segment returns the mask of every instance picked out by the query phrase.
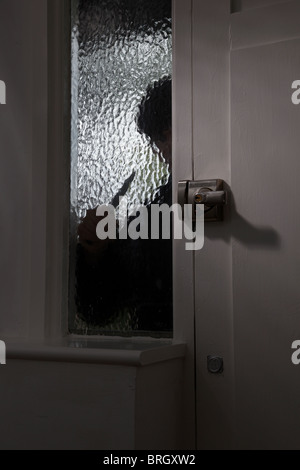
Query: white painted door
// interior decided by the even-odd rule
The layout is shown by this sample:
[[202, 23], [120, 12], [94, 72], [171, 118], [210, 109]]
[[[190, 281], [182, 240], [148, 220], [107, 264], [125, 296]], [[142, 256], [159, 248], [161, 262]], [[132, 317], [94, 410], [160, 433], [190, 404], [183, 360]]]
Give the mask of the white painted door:
[[[300, 0], [244, 0], [231, 2], [227, 0], [192, 0], [183, 2], [175, 0], [174, 110], [175, 180], [192, 179], [223, 178], [231, 189], [231, 199], [223, 222], [206, 224], [205, 247], [194, 255], [186, 253], [177, 246], [174, 259], [174, 268], [177, 272], [175, 298], [175, 334], [188, 340], [187, 373], [192, 384], [195, 358], [196, 411], [196, 440], [198, 449], [299, 449], [298, 424], [300, 420], [300, 369], [291, 363], [292, 342], [300, 338], [300, 228], [298, 183], [300, 171], [300, 107], [292, 103], [292, 83], [300, 78]], [[207, 371], [207, 358], [210, 354], [220, 356], [224, 359], [224, 373], [212, 374]], [[186, 390], [186, 429], [193, 429], [193, 390]]]

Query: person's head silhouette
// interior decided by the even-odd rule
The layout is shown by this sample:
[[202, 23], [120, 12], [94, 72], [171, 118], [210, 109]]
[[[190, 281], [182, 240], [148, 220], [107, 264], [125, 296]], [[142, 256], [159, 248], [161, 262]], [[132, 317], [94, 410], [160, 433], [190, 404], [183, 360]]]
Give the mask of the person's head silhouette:
[[137, 123], [139, 132], [145, 134], [149, 139], [152, 145], [155, 144], [163, 156], [166, 162], [171, 166], [172, 160], [172, 82], [170, 77], [167, 76], [155, 82], [152, 86], [148, 86], [146, 94], [139, 107], [139, 111], [137, 119]]

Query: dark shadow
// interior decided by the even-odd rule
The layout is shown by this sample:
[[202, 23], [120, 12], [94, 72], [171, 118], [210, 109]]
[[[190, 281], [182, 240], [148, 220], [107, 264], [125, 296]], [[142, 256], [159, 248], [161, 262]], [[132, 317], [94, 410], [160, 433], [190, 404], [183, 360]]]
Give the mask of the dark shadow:
[[249, 249], [253, 248], [260, 249], [279, 249], [281, 245], [281, 241], [279, 235], [272, 227], [262, 226], [255, 226], [245, 219], [242, 215], [237, 212], [235, 202], [234, 196], [230, 191], [229, 187], [225, 185], [225, 188], [228, 192], [228, 204], [224, 209], [224, 222], [209, 222], [205, 224], [205, 236], [209, 239], [222, 239], [229, 243], [231, 239], [239, 240], [243, 245], [247, 245]]

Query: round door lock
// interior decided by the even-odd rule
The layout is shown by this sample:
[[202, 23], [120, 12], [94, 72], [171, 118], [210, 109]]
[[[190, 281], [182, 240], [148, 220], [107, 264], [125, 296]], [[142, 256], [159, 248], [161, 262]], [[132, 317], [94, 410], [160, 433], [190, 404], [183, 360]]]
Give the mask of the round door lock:
[[207, 359], [207, 367], [209, 372], [211, 373], [218, 374], [222, 373], [224, 369], [223, 364], [223, 358], [216, 356], [208, 356]]

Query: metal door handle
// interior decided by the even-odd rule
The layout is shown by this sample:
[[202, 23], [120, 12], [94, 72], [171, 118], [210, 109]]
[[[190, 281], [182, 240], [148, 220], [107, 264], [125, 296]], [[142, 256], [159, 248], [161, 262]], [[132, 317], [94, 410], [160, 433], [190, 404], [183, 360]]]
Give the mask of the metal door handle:
[[214, 180], [203, 180], [193, 181], [187, 180], [178, 182], [178, 202], [182, 207], [184, 211], [184, 204], [191, 204], [194, 206], [193, 211], [195, 217], [195, 204], [204, 204], [205, 208], [205, 221], [218, 221], [223, 220], [223, 206], [227, 204], [227, 191], [224, 190], [224, 181], [220, 179], [216, 179]]

